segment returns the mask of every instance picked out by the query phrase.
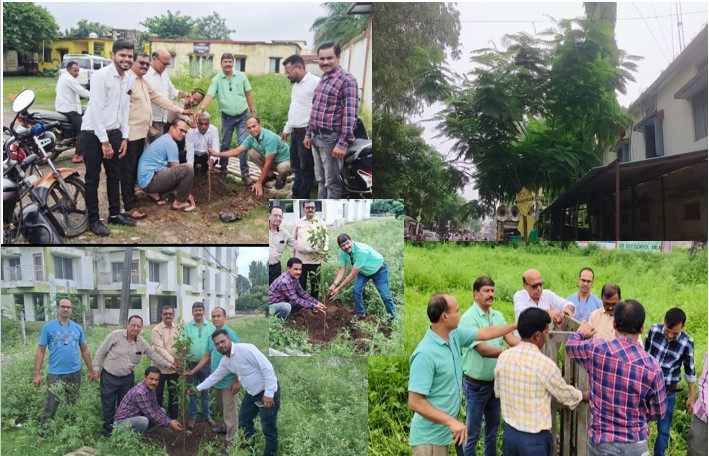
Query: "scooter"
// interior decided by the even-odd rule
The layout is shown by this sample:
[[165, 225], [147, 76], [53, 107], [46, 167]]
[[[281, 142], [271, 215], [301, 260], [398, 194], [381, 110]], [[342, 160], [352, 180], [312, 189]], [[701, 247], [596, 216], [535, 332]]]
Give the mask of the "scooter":
[[343, 184], [343, 198], [365, 198], [369, 199], [373, 198], [372, 187], [373, 154], [372, 143], [367, 134], [361, 119], [358, 118], [354, 130], [355, 139], [348, 147], [341, 172], [341, 177]]
[[[8, 183], [7, 193], [3, 182], [5, 219], [11, 215], [16, 203], [23, 204], [23, 199], [27, 196], [41, 208], [45, 207], [62, 229], [62, 236], [74, 237], [82, 233], [88, 228], [88, 211], [86, 207], [84, 182], [77, 171], [71, 168], [56, 168], [46, 150], [52, 150], [56, 142], [56, 138], [51, 129], [59, 127], [59, 122], [36, 123], [30, 128], [15, 129], [16, 120], [27, 114], [27, 110], [35, 100], [34, 92], [28, 89], [19, 93], [13, 102], [12, 109], [18, 114], [8, 127], [4, 127], [4, 132], [9, 135], [3, 146], [5, 164], [4, 175]], [[51, 171], [43, 173], [38, 165], [47, 164]], [[5, 201], [14, 201], [13, 205], [5, 205]], [[13, 190], [13, 181], [17, 187], [18, 193]], [[25, 186], [31, 183], [31, 190]]]

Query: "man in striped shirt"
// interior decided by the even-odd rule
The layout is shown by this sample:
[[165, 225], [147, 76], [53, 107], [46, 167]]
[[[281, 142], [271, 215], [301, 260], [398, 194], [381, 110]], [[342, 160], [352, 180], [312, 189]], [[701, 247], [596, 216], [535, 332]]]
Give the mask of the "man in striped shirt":
[[358, 95], [357, 82], [354, 76], [340, 67], [340, 46], [332, 42], [327, 42], [320, 45], [317, 50], [320, 68], [324, 73], [314, 93], [312, 110], [303, 143], [307, 149], [312, 146], [319, 199], [337, 199], [341, 197], [342, 189], [339, 175], [348, 146], [354, 141], [354, 129], [358, 108]]
[[676, 399], [677, 385], [680, 381], [680, 370], [683, 365], [688, 388], [688, 397], [686, 405], [689, 410], [693, 409], [694, 403], [694, 384], [696, 377], [694, 362], [694, 341], [683, 329], [686, 322], [686, 314], [679, 308], [671, 308], [665, 315], [664, 324], [655, 324], [651, 326], [644, 343], [645, 350], [657, 360], [662, 369], [667, 395], [666, 412], [662, 419], [657, 422], [658, 433], [654, 449], [654, 456], [664, 456], [668, 444]]
[[502, 415], [505, 422], [502, 447], [504, 456], [536, 456], [541, 455], [552, 456], [554, 452], [554, 441], [550, 430], [552, 425], [551, 404], [552, 395], [560, 403], [574, 409], [583, 399], [588, 400], [588, 392], [582, 392], [565, 382], [555, 362], [540, 352], [548, 337], [551, 316], [545, 311], [536, 307], [530, 307], [521, 312], [518, 319], [517, 330], [521, 339], [518, 345], [500, 354], [494, 372], [494, 385], [495, 395], [500, 398]]
[[566, 354], [588, 371], [590, 382], [590, 416], [588, 424], [588, 456], [600, 456], [622, 454], [626, 456], [639, 456], [647, 454], [648, 420], [660, 420], [666, 411], [666, 396], [662, 372], [659, 363], [645, 351], [636, 336], [642, 332], [645, 319], [644, 307], [633, 299], [616, 304], [614, 311], [614, 323], [616, 338], [609, 341], [592, 337], [594, 329], [588, 324], [581, 325], [576, 333], [571, 334], [566, 345]]
[[302, 272], [302, 262], [299, 258], [291, 257], [287, 263], [287, 271], [283, 273], [273, 281], [269, 288], [269, 309], [273, 311], [276, 317], [280, 318], [287, 319], [291, 312], [295, 312], [303, 308], [307, 308], [324, 313], [326, 306], [312, 297], [304, 290], [300, 284], [299, 279]]

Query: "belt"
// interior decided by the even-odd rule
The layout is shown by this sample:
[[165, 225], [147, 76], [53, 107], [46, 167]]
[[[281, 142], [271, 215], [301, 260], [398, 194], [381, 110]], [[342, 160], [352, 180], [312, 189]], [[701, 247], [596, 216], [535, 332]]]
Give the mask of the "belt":
[[472, 383], [480, 385], [489, 386], [494, 385], [494, 381], [487, 381], [475, 379], [464, 374], [464, 378]]
[[335, 133], [339, 134], [339, 132], [330, 129], [317, 127], [311, 131], [314, 134], [328, 134]]
[[228, 115], [222, 112], [221, 116], [223, 117], [221, 118], [239, 118], [243, 116], [247, 113], [247, 110], [244, 110], [241, 114], [233, 115]]
[[301, 128], [292, 128], [292, 133], [305, 133], [307, 130], [307, 128], [305, 127]]

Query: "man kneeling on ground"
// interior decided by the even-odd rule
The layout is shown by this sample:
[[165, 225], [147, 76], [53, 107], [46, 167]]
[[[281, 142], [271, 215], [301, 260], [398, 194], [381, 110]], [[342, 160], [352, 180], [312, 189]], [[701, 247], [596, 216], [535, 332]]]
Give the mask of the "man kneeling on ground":
[[141, 434], [145, 433], [149, 425], [159, 425], [165, 427], [169, 427], [174, 431], [179, 431], [184, 430], [178, 420], [171, 420], [167, 415], [164, 408], [158, 406], [157, 402], [156, 389], [159, 382], [160, 374], [160, 370], [154, 366], [150, 366], [145, 371], [145, 378], [129, 391], [121, 402], [115, 416], [114, 426], [119, 424], [124, 421], [130, 423], [133, 431]]
[[138, 183], [142, 190], [149, 194], [150, 198], [159, 203], [160, 195], [175, 190], [177, 199], [173, 202], [172, 209], [190, 212], [196, 208], [191, 192], [194, 175], [191, 165], [179, 163], [179, 156], [177, 141], [183, 140], [189, 128], [186, 122], [178, 118], [170, 124], [168, 133], [160, 137], [147, 147], [140, 158], [138, 166]]

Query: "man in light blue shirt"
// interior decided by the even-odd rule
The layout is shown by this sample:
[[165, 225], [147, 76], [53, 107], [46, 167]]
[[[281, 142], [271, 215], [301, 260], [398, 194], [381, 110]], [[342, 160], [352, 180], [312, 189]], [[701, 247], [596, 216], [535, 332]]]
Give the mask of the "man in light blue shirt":
[[463, 371], [461, 348], [469, 346], [476, 341], [488, 340], [503, 336], [515, 330], [516, 324], [500, 326], [490, 326], [478, 329], [458, 327], [460, 319], [460, 306], [454, 296], [443, 294], [436, 294], [428, 301], [427, 314], [432, 324], [410, 358], [410, 369], [408, 406], [415, 413], [411, 423], [409, 443], [412, 447], [413, 456], [447, 456], [450, 442], [463, 446], [467, 439], [467, 427], [457, 419], [461, 406]]
[[579, 273], [578, 284], [578, 291], [566, 299], [575, 305], [574, 318], [584, 323], [588, 322], [590, 314], [596, 309], [600, 309], [603, 305], [600, 299], [591, 293], [594, 280], [594, 273], [592, 269], [588, 267], [584, 267]]

